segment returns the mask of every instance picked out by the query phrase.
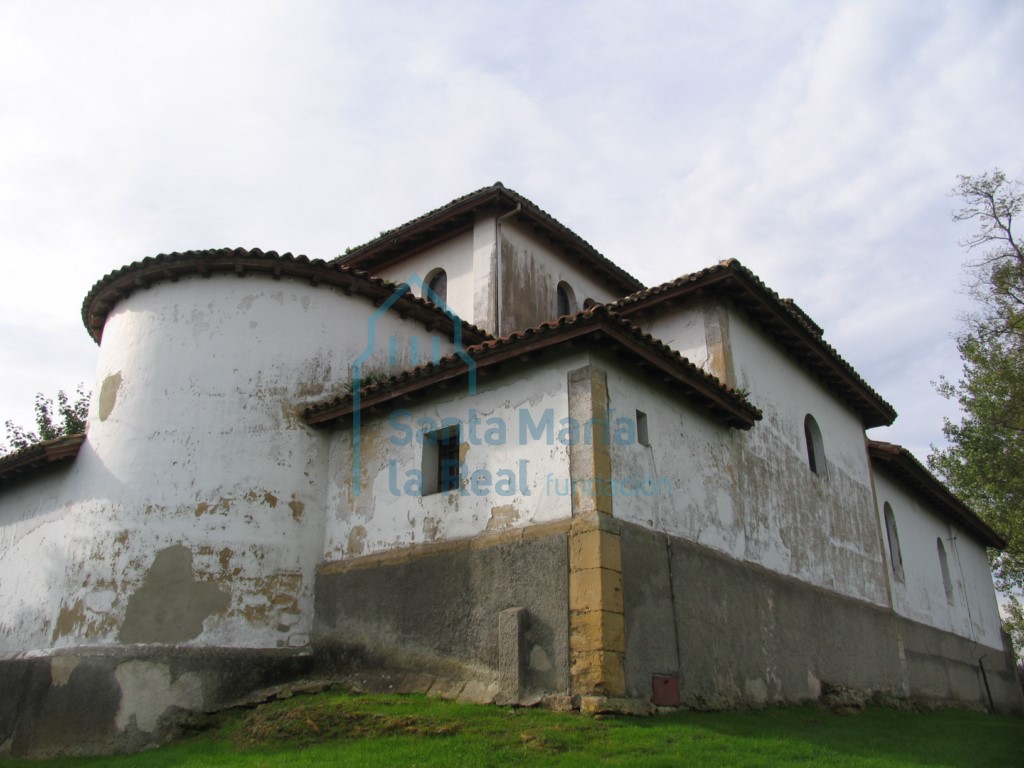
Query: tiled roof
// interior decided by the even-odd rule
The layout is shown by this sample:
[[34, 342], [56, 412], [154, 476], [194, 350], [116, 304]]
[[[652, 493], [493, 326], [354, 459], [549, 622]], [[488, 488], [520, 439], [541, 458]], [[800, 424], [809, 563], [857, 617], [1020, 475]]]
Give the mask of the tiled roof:
[[[258, 274], [278, 279], [283, 276], [307, 281], [312, 285], [334, 286], [348, 295], [361, 295], [379, 304], [391, 296], [399, 286], [356, 269], [288, 253], [281, 254], [271, 251], [222, 248], [218, 249], [166, 254], [149, 257], [107, 274], [94, 285], [83, 301], [82, 316], [87, 329], [94, 340], [99, 341], [108, 314], [118, 302], [136, 291], [162, 281], [175, 281], [185, 275], [235, 274], [239, 276]], [[394, 306], [395, 312], [415, 318], [429, 328], [435, 328], [452, 335], [456, 316], [408, 292]], [[464, 343], [475, 343], [492, 337], [487, 332], [461, 320]]]
[[[654, 379], [663, 382], [667, 389], [694, 400], [731, 426], [748, 430], [762, 414], [740, 394], [726, 387], [663, 343], [644, 333], [602, 304], [578, 313], [520, 332], [467, 347], [464, 352], [473, 362], [477, 371], [512, 361], [519, 361], [564, 343], [590, 341], [600, 344], [600, 348], [627, 357]], [[397, 400], [467, 375], [469, 366], [464, 358], [456, 354], [394, 376], [381, 383], [372, 383], [360, 389], [360, 409], [367, 410], [382, 409]], [[304, 414], [307, 424], [323, 424], [350, 417], [354, 409], [354, 394], [348, 392], [308, 408]]]
[[712, 292], [723, 292], [787, 350], [789, 354], [814, 373], [860, 415], [865, 427], [889, 425], [896, 419], [896, 410], [867, 384], [846, 360], [822, 338], [822, 330], [793, 302], [780, 297], [737, 260], [732, 259], [627, 296], [611, 305], [620, 314], [627, 318], [660, 312], [675, 303]]
[[384, 233], [374, 240], [349, 250], [335, 262], [374, 271], [411, 255], [422, 249], [472, 225], [475, 210], [491, 206], [510, 211], [521, 205], [517, 218], [527, 221], [557, 243], [586, 267], [613, 283], [622, 294], [639, 290], [644, 287], [641, 282], [600, 253], [589, 243], [525, 197], [498, 182], [454, 200], [445, 205]]
[[999, 549], [1006, 548], [1006, 541], [957, 497], [904, 447], [886, 442], [869, 441], [868, 448], [872, 464], [888, 470], [892, 476], [911, 491], [915, 491], [937, 507], [948, 519], [969, 531], [985, 545]]
[[15, 453], [0, 457], [0, 485], [6, 484], [21, 476], [61, 462], [68, 461], [76, 457], [86, 437], [83, 432], [56, 438], [36, 444]]

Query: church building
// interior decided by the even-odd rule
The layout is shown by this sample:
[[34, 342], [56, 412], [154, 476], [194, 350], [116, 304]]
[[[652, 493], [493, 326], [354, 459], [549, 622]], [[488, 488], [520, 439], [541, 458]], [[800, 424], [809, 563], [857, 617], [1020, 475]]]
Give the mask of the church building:
[[814, 700], [837, 689], [880, 700], [919, 700], [1020, 713], [1024, 708], [1008, 640], [1002, 631], [986, 552], [1006, 543], [899, 445], [871, 440], [865, 430], [894, 423], [896, 412], [825, 340], [822, 327], [733, 258], [648, 288], [532, 202], [498, 183], [459, 198], [329, 262], [254, 249], [194, 251], [148, 257], [103, 276], [86, 295], [81, 315], [100, 352], [87, 430], [0, 459], [0, 690], [0, 755], [137, 749], [167, 737], [182, 713], [228, 706], [263, 688], [311, 677], [357, 679], [466, 700], [631, 712], [662, 706], [728, 708]]

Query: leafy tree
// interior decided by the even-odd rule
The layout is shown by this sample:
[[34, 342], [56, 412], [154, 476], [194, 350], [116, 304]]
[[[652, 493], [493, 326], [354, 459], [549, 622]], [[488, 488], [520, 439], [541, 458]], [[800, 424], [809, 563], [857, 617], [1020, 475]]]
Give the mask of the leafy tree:
[[36, 420], [37, 432], [33, 432], [16, 425], [10, 420], [5, 422], [8, 446], [6, 452], [0, 445], [0, 456], [7, 452], [18, 452], [38, 443], [62, 436], [84, 432], [90, 403], [91, 393], [85, 391], [84, 384], [79, 384], [74, 393], [74, 400], [63, 390], [58, 391], [55, 405], [53, 399], [45, 397], [41, 392], [36, 395], [34, 408]]
[[959, 381], [940, 380], [937, 387], [941, 395], [958, 403], [963, 414], [959, 424], [946, 418], [943, 429], [949, 444], [945, 449], [933, 449], [928, 461], [931, 468], [1009, 543], [1004, 551], [991, 557], [996, 583], [1010, 601], [1006, 625], [1020, 655], [1024, 648], [1024, 609], [1018, 597], [1024, 593], [1024, 246], [1013, 229], [1024, 208], [1024, 185], [998, 170], [976, 176], [960, 176], [953, 192], [965, 205], [953, 214], [954, 220], [975, 222], [978, 230], [960, 244], [975, 256], [965, 263], [970, 295], [977, 301], [976, 311], [964, 317], [964, 328], [956, 339], [964, 365]]

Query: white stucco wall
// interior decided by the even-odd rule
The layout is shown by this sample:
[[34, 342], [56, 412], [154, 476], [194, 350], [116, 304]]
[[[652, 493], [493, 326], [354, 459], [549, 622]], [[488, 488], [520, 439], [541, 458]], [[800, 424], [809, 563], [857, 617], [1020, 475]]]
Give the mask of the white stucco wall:
[[[609, 385], [616, 411], [635, 417], [636, 409], [647, 413], [652, 447], [617, 446], [614, 458], [617, 473], [669, 478], [674, 495], [635, 496], [615, 500], [616, 515], [708, 546], [732, 556], [848, 596], [886, 606], [888, 600], [862, 425], [855, 415], [739, 312], [729, 311], [729, 336], [737, 386], [748, 390], [750, 401], [763, 411], [763, 418], [749, 431], [730, 430], [640, 379], [610, 369]], [[697, 347], [703, 324], [698, 314], [675, 313], [660, 328], [684, 348]], [[809, 470], [804, 433], [804, 416], [813, 413], [823, 434], [828, 473], [816, 474]]]
[[[109, 642], [160, 634], [160, 600], [190, 612], [198, 602], [212, 607], [191, 643], [257, 647], [305, 644], [311, 620], [313, 569], [322, 550], [328, 447], [328, 434], [308, 428], [299, 418], [303, 405], [337, 390], [350, 379], [352, 362], [367, 350], [372, 302], [296, 280], [231, 276], [191, 277], [136, 292], [115, 307], [107, 321], [100, 351], [87, 442], [71, 468], [62, 474], [31, 480], [0, 492], [0, 612], [2, 651], [23, 651], [40, 647]], [[443, 355], [452, 352], [451, 342], [386, 312], [373, 322], [375, 347], [363, 370], [408, 367], [413, 337], [423, 351], [438, 343]], [[397, 338], [393, 362], [388, 338]]]
[[694, 364], [706, 371], [710, 371], [710, 360], [707, 343], [703, 304], [689, 304], [684, 306], [671, 308], [641, 322], [642, 329], [664, 343]]
[[[514, 215], [501, 221], [501, 234], [503, 241], [501, 291], [502, 297], [502, 334], [525, 329], [556, 318], [556, 288], [563, 280], [572, 288], [579, 310], [587, 297], [602, 303], [618, 300], [621, 294], [576, 260], [567, 258], [558, 247], [525, 226]], [[472, 228], [377, 271], [379, 276], [395, 282], [406, 282], [413, 273], [423, 280], [436, 267], [444, 268], [448, 276], [448, 304], [461, 318], [493, 333], [495, 329], [494, 304], [498, 291], [494, 253], [496, 216], [480, 214], [474, 222]]]
[[[744, 454], [754, 466], [747, 467], [747, 476], [753, 478], [766, 471], [774, 480], [772, 495], [781, 502], [776, 509], [791, 530], [801, 534], [790, 547], [785, 541], [770, 545], [766, 560], [784, 572], [808, 573], [810, 581], [848, 595], [888, 605], [881, 550], [881, 535], [875, 514], [863, 425], [858, 415], [804, 368], [798, 365], [740, 311], [729, 308], [729, 336], [737, 387], [747, 389], [751, 401], [763, 411], [763, 419], [744, 437]], [[814, 475], [808, 465], [804, 423], [805, 415], [812, 414], [821, 431], [828, 471]], [[819, 562], [804, 567], [798, 554], [806, 543], [811, 545], [811, 552], [821, 552]]]
[[[484, 327], [474, 315], [474, 282], [473, 231], [467, 231], [379, 271], [376, 276], [398, 283], [408, 283], [414, 275], [420, 281], [426, 281], [429, 274], [438, 268], [444, 269], [447, 276], [447, 305], [463, 320]], [[418, 297], [427, 298], [422, 285], [414, 285], [413, 292]]]
[[[587, 297], [592, 298], [599, 303], [614, 301], [622, 296], [618, 289], [611, 287], [593, 272], [574, 259], [567, 258], [559, 247], [554, 246], [545, 238], [538, 235], [533, 228], [524, 226], [515, 216], [502, 223], [502, 234], [525, 255], [532, 257], [535, 266], [544, 270], [554, 287], [561, 281], [566, 281], [573, 289], [580, 308]], [[552, 310], [556, 309], [552, 303]]]
[[[894, 608], [899, 614], [913, 620], [978, 641], [990, 647], [1001, 649], [1000, 620], [986, 552], [982, 545], [883, 472], [875, 474], [879, 524], [885, 531], [884, 504], [889, 503], [896, 523], [903, 567], [903, 580], [897, 578], [892, 569], [892, 559], [887, 537], [883, 555], [892, 581]], [[936, 541], [941, 538], [945, 547], [950, 578], [953, 586], [953, 602], [947, 600]]]
[[[543, 367], [532, 366], [513, 373], [482, 377], [476, 395], [469, 395], [463, 386], [360, 425], [361, 487], [358, 495], [353, 492], [353, 431], [347, 427], [336, 430], [331, 437], [330, 480], [324, 558], [335, 560], [421, 543], [470, 537], [484, 532], [509, 529], [571, 517], [568, 447], [557, 439], [561, 421], [568, 415], [567, 383], [569, 370], [586, 364], [587, 356], [573, 355]], [[409, 439], [412, 430], [440, 428], [443, 419], [461, 421], [465, 481], [459, 490], [424, 496], [405, 489], [409, 471], [420, 473], [424, 448], [417, 439]], [[547, 431], [536, 437], [532, 430], [547, 418], [554, 427], [550, 444]], [[498, 487], [499, 478], [515, 477], [514, 485]], [[474, 490], [470, 477], [479, 471], [481, 482]], [[470, 431], [474, 413], [478, 424]]]
[[705, 545], [744, 559], [744, 545], [737, 538], [743, 535], [742, 521], [737, 521], [736, 475], [732, 456], [737, 435], [723, 423], [700, 413], [700, 408], [678, 399], [661, 387], [603, 360], [597, 363], [607, 372], [612, 423], [617, 419], [636, 420], [638, 410], [647, 415], [649, 446], [628, 440], [611, 440], [613, 473], [618, 483], [613, 503], [615, 517]]
[[[84, 445], [76, 462], [10, 486], [0, 494], [0, 630], [0, 653], [4, 653], [47, 647], [55, 636], [57, 615], [54, 609], [61, 604], [63, 592], [67, 584], [68, 544], [81, 537], [77, 520], [72, 514], [66, 485], [81, 482], [81, 475], [91, 467], [101, 470], [88, 445]], [[102, 588], [92, 595], [91, 606], [82, 605], [86, 620], [98, 620], [91, 609], [99, 601], [101, 609], [111, 598]]]
[[561, 249], [522, 224], [514, 215], [502, 223], [503, 240], [501, 278], [502, 312], [502, 332], [506, 333], [534, 326], [557, 318], [557, 285], [563, 281], [571, 287], [579, 311], [586, 299], [591, 298], [601, 304], [621, 298], [619, 290], [611, 287], [579, 261], [566, 257]]

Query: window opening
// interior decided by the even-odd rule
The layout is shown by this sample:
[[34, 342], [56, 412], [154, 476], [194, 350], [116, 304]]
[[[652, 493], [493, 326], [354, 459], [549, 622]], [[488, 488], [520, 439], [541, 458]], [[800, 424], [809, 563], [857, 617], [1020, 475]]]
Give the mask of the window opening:
[[812, 472], [822, 477], [827, 477], [827, 467], [824, 453], [821, 433], [816, 421], [812, 415], [807, 414], [805, 418], [804, 427], [809, 467]]
[[424, 433], [423, 444], [422, 476], [423, 480], [423, 495], [430, 495], [458, 489], [460, 480], [460, 431], [458, 425], [452, 425], [435, 431]]
[[885, 524], [889, 548], [891, 565], [895, 577], [899, 582], [904, 582], [904, 574], [903, 563], [894, 513], [889, 503], [885, 502], [883, 507]]
[[557, 305], [556, 309], [558, 317], [574, 314], [578, 311], [575, 296], [573, 290], [565, 281], [558, 283], [557, 290]]
[[640, 445], [645, 446], [650, 446], [649, 438], [647, 414], [637, 409], [636, 414], [636, 420], [637, 440]]
[[447, 277], [446, 272], [442, 269], [435, 269], [428, 277], [427, 282], [427, 286], [429, 290], [433, 295], [428, 294], [424, 296], [425, 299], [441, 305], [447, 304]]

